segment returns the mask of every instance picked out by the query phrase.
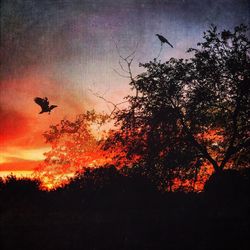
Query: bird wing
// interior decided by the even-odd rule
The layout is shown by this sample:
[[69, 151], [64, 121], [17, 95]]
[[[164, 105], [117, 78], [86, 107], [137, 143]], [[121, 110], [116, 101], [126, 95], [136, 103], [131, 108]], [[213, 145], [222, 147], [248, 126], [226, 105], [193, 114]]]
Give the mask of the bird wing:
[[168, 40], [164, 37], [160, 35], [159, 34], [159, 39], [163, 42], [169, 43], [168, 42]]
[[35, 103], [36, 103], [43, 109], [45, 109], [49, 107], [49, 102], [48, 101], [43, 99], [44, 98], [36, 97], [34, 99]]

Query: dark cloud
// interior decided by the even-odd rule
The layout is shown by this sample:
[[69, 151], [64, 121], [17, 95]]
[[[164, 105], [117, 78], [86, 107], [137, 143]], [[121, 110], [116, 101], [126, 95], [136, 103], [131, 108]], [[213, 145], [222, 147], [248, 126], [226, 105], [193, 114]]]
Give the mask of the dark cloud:
[[1, 49], [0, 53], [2, 63], [0, 72], [2, 77], [11, 74], [19, 74], [24, 71], [28, 66], [41, 66], [54, 63], [58, 61], [71, 60], [78, 57], [80, 53], [85, 56], [86, 61], [93, 59], [98, 60], [106, 55], [103, 54], [110, 52], [105, 50], [105, 44], [109, 38], [111, 30], [116, 38], [125, 38], [143, 41], [147, 39], [148, 33], [158, 29], [165, 29], [172, 36], [180, 30], [184, 30], [184, 36], [188, 33], [192, 35], [204, 28], [207, 24], [212, 22], [217, 23], [222, 27], [235, 25], [243, 22], [248, 24], [249, 20], [249, 1], [245, 0], [220, 0], [216, 1], [208, 0], [146, 0], [142, 1], [138, 0], [123, 0], [117, 1], [105, 0], [87, 0], [83, 1], [71, 0], [62, 0], [58, 1], [46, 0], [30, 0], [26, 1], [16, 0], [1, 0]]

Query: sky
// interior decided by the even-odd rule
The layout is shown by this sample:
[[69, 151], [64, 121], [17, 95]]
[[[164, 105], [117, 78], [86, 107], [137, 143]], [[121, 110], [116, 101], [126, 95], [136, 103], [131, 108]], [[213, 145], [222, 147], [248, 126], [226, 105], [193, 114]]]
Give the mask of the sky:
[[[249, 16], [250, 4], [248, 0], [130, 0], [24, 0], [2, 0], [0, 12], [1, 35], [0, 40], [0, 55], [1, 59], [0, 72], [0, 171], [5, 173], [16, 171], [32, 171], [44, 158], [43, 153], [50, 149], [41, 134], [48, 129], [51, 124], [56, 124], [62, 119], [73, 119], [76, 115], [88, 110], [93, 110], [109, 112], [110, 107], [102, 100], [97, 98], [93, 93], [97, 93], [115, 103], [120, 102], [129, 92], [129, 80], [117, 74], [120, 69], [119, 64], [119, 57], [115, 43], [124, 57], [136, 49], [135, 57], [132, 69], [134, 75], [140, 73], [139, 62], [146, 62], [156, 57], [160, 49], [160, 43], [155, 34], [162, 34], [173, 44], [174, 48], [164, 47], [159, 58], [164, 61], [172, 57], [188, 57], [186, 50], [190, 47], [195, 47], [197, 42], [201, 40], [203, 32], [213, 23], [220, 29], [230, 29], [242, 23], [249, 25]], [[38, 114], [41, 108], [33, 102], [35, 96], [43, 97], [47, 96], [51, 103], [59, 106], [50, 114]]]

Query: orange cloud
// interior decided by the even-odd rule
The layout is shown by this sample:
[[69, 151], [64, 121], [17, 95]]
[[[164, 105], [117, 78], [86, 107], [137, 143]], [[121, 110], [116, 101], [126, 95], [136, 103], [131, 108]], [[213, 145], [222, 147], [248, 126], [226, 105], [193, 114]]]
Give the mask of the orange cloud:
[[2, 171], [32, 171], [38, 166], [41, 161], [29, 161], [21, 160], [19, 161], [8, 162], [2, 163], [0, 165], [0, 174], [1, 172]]
[[26, 134], [29, 129], [30, 125], [30, 121], [29, 120], [26, 116], [19, 112], [14, 110], [0, 110], [0, 121], [1, 119], [0, 128], [0, 146], [4, 146], [8, 144], [10, 141], [14, 141], [20, 138]]

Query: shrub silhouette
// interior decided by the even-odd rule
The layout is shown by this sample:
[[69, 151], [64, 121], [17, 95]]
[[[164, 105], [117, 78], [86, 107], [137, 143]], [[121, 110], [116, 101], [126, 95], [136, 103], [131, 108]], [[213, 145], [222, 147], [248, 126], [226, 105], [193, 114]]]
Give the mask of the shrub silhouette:
[[126, 172], [118, 170], [114, 165], [108, 165], [110, 166], [101, 167], [94, 169], [87, 168], [83, 173], [79, 173], [76, 177], [71, 179], [70, 183], [61, 189], [71, 194], [71, 197], [75, 195], [79, 197], [82, 201], [82, 203], [89, 204], [94, 203], [91, 205], [95, 206], [98, 202], [103, 209], [106, 206], [115, 208], [122, 207], [136, 207], [149, 202], [149, 200], [154, 198], [154, 196], [158, 193], [153, 183], [147, 178], [143, 176], [136, 174]]
[[24, 193], [28, 194], [32, 194], [38, 191], [41, 183], [40, 181], [36, 179], [24, 178], [17, 178], [16, 176], [12, 175], [9, 176], [8, 175], [3, 183], [3, 187], [2, 188], [4, 192], [11, 193], [17, 193], [21, 194]]

